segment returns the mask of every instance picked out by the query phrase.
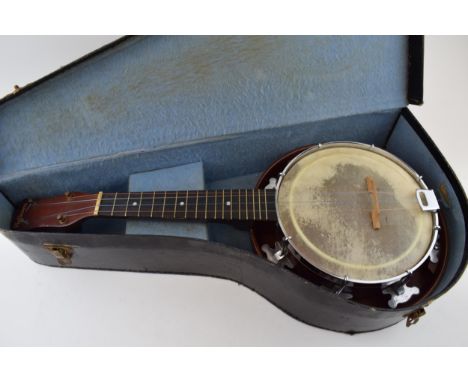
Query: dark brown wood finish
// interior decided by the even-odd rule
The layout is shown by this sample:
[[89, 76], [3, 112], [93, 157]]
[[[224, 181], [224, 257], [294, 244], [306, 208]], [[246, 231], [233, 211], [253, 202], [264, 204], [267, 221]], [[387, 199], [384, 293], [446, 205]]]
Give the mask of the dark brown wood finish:
[[221, 190], [200, 190], [108, 193], [89, 194], [73, 193], [55, 197], [37, 200], [26, 200], [18, 209], [13, 221], [12, 228], [20, 230], [54, 229], [69, 227], [87, 218], [98, 216], [103, 217], [178, 220], [242, 221], [276, 221], [275, 196], [275, 190], [247, 189], [223, 189]]
[[12, 228], [18, 230], [58, 229], [69, 227], [87, 218], [95, 215], [95, 209], [98, 198], [98, 194], [71, 193], [66, 193], [63, 195], [35, 200], [31, 199], [25, 200], [16, 211], [12, 223]]

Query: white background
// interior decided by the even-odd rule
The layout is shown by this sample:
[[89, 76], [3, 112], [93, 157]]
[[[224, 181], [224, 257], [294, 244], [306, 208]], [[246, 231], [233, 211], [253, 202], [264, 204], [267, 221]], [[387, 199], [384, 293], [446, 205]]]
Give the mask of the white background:
[[[468, 345], [468, 330], [466, 325], [468, 281], [467, 275], [446, 295], [432, 304], [418, 324], [408, 329], [403, 323], [378, 332], [350, 336], [314, 328], [292, 319], [255, 293], [234, 282], [204, 277], [180, 276], [48, 268], [35, 264], [7, 240], [0, 236], [0, 345], [339, 345], [401, 345]], [[468, 184], [467, 138], [468, 120], [466, 94], [468, 87], [468, 37], [427, 37], [426, 42], [424, 107], [410, 107], [451, 164], [465, 188]], [[105, 43], [112, 41], [113, 37], [88, 37], [0, 37], [0, 96], [10, 92], [15, 84], [22, 86], [41, 77]]]

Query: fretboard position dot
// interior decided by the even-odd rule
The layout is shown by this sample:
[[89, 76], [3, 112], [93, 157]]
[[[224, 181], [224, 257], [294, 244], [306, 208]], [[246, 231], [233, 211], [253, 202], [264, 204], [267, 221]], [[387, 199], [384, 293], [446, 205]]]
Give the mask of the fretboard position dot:
[[231, 204], [230, 200], [229, 202], [228, 200], [226, 203], [227, 206], [230, 206]]
[[184, 206], [185, 203], [182, 201], [180, 202], [180, 206]]
[[137, 202], [133, 202], [132, 204], [133, 206], [137, 206], [139, 204]]

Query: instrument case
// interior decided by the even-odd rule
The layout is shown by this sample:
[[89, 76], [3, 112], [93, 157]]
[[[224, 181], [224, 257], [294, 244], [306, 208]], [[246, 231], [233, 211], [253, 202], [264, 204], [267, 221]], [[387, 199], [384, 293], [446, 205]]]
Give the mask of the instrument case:
[[[255, 291], [294, 318], [318, 327], [349, 333], [366, 332], [387, 327], [405, 319], [413, 323], [428, 304], [448, 291], [458, 280], [467, 265], [466, 230], [468, 213], [465, 193], [457, 178], [435, 144], [407, 108], [407, 104], [421, 104], [423, 100], [423, 38], [416, 36], [328, 36], [324, 37], [225, 36], [124, 37], [3, 98], [0, 102], [0, 231], [36, 263], [57, 267], [203, 275], [233, 280]], [[197, 237], [191, 237], [190, 229], [175, 225], [162, 236], [157, 228], [133, 226], [129, 229], [124, 221], [89, 220], [76, 233], [26, 232], [9, 230], [14, 207], [23, 199], [57, 195], [66, 191], [95, 192], [127, 191], [135, 182], [157, 182], [163, 191], [166, 169], [175, 168], [181, 187], [195, 181], [208, 187], [254, 187], [257, 177], [275, 160], [296, 147], [328, 141], [356, 141], [375, 145], [391, 152], [413, 167], [437, 193], [446, 225], [448, 255], [445, 271], [431, 294], [417, 304], [395, 309], [370, 307], [346, 299], [254, 254], [247, 232], [232, 226], [211, 223], [197, 229]]]

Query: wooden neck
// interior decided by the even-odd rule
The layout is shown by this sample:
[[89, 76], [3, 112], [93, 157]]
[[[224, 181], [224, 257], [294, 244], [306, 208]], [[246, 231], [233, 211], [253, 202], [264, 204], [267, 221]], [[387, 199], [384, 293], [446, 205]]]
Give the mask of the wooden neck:
[[112, 193], [87, 194], [74, 192], [48, 198], [33, 200], [26, 200], [16, 209], [12, 223], [12, 228], [19, 230], [54, 229], [69, 227], [88, 218], [99, 216], [108, 217], [178, 220], [227, 221], [273, 221], [277, 220], [275, 205], [275, 190], [244, 189], [234, 190], [209, 190]]
[[220, 190], [200, 190], [172, 191], [101, 193], [97, 195], [96, 210], [98, 216], [114, 217], [145, 218], [172, 220], [201, 220], [232, 221], [236, 220], [259, 221], [270, 221], [277, 220], [275, 204], [275, 190], [253, 189], [225, 189]]

